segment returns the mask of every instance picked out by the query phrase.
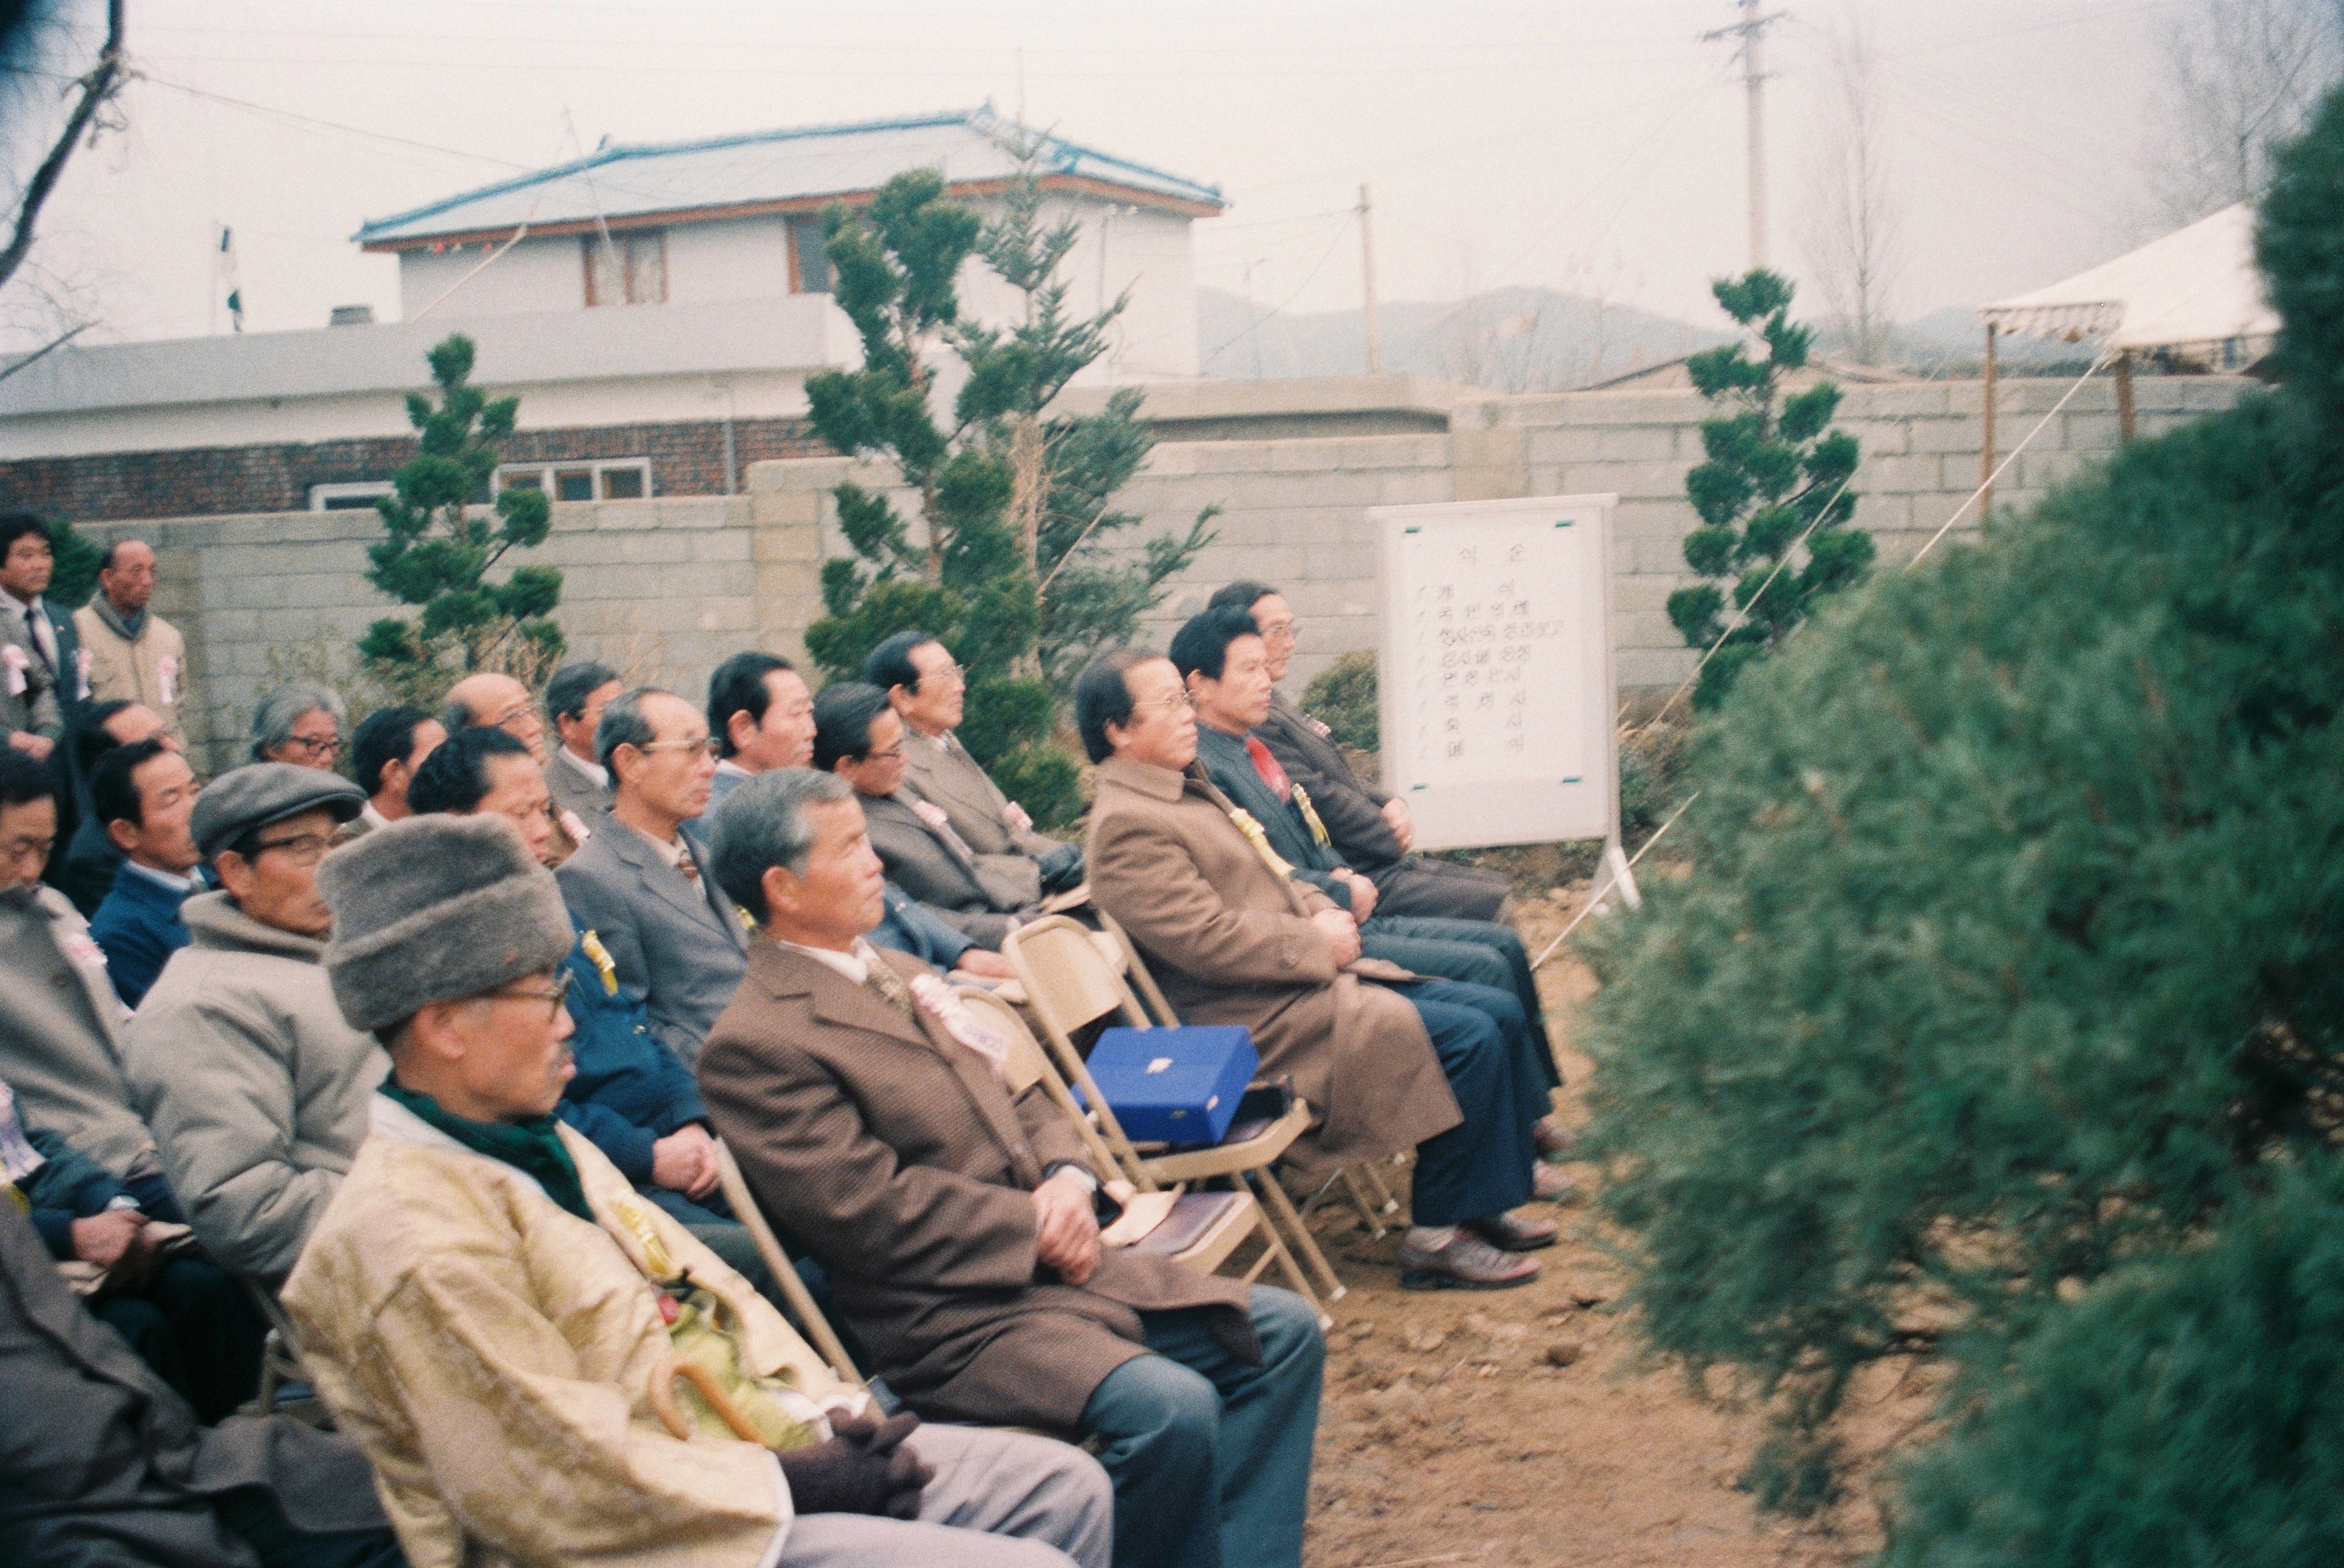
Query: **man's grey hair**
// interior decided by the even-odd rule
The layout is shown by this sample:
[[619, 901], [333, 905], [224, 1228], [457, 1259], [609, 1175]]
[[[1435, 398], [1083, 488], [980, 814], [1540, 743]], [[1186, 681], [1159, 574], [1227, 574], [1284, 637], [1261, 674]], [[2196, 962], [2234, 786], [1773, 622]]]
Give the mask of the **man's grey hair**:
[[294, 724], [309, 713], [323, 709], [334, 717], [338, 731], [347, 722], [347, 706], [336, 691], [319, 683], [303, 680], [288, 683], [265, 693], [255, 707], [251, 727], [250, 756], [253, 761], [268, 761], [268, 753], [289, 741]]
[[809, 807], [853, 798], [854, 789], [841, 775], [801, 768], [783, 768], [761, 773], [735, 788], [712, 814], [712, 875], [726, 894], [762, 923], [769, 916], [763, 885], [766, 870], [778, 866], [802, 875], [805, 872], [815, 835]]
[[632, 744], [640, 748], [654, 744], [657, 731], [643, 711], [643, 702], [652, 695], [672, 696], [675, 694], [656, 687], [642, 686], [626, 691], [605, 706], [596, 729], [594, 742], [596, 759], [604, 768], [611, 768], [613, 753], [621, 745]]

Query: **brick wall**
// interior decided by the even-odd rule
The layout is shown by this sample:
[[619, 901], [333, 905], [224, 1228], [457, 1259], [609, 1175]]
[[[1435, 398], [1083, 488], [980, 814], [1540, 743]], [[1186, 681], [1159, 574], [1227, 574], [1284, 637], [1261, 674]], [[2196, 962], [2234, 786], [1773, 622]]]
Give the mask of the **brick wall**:
[[[308, 510], [312, 485], [385, 481], [416, 451], [413, 439], [402, 437], [94, 455], [0, 462], [0, 502], [79, 523], [132, 519], [263, 513]], [[713, 496], [727, 493], [722, 422], [713, 420], [520, 431], [506, 443], [504, 460], [513, 462], [649, 458], [657, 496]], [[826, 450], [802, 420], [758, 419], [734, 421], [734, 465], [741, 475], [751, 462], [813, 456]]]

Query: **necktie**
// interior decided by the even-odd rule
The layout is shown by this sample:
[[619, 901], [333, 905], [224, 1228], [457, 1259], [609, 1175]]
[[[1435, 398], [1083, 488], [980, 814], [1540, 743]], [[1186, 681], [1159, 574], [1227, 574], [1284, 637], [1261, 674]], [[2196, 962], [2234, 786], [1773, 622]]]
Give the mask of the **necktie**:
[[1290, 800], [1292, 786], [1282, 766], [1263, 743], [1255, 735], [1248, 733], [1244, 740], [1244, 745], [1257, 773], [1282, 802]]
[[22, 609], [21, 613], [25, 632], [25, 640], [54, 677], [56, 666], [56, 655], [46, 617], [36, 606]]
[[917, 1023], [916, 1007], [911, 993], [899, 976], [875, 951], [864, 947], [859, 952], [866, 966], [866, 983], [871, 989], [908, 1020]]

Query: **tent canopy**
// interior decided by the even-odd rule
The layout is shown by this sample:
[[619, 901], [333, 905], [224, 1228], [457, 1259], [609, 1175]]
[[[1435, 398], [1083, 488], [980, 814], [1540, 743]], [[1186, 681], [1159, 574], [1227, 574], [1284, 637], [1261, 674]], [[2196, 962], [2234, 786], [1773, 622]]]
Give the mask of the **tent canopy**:
[[1981, 320], [2001, 333], [2061, 337], [2072, 341], [2086, 337], [2107, 338], [2114, 349], [2131, 350], [2175, 349], [2276, 336], [2280, 320], [2266, 301], [2253, 251], [2254, 210], [2240, 203], [2066, 280], [1980, 308]]

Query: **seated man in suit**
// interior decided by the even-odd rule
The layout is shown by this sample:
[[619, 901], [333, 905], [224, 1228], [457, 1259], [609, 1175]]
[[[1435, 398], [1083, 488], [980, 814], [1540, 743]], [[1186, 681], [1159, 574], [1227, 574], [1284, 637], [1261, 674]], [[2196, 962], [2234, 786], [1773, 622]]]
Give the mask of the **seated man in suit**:
[[955, 737], [965, 713], [965, 675], [944, 644], [928, 632], [914, 630], [889, 636], [865, 659], [862, 680], [880, 689], [905, 725], [905, 775], [912, 794], [935, 807], [975, 855], [1005, 864], [1014, 862], [1023, 903], [1076, 887], [1084, 878], [1081, 849], [1038, 833], [1023, 807], [1007, 798]]
[[562, 894], [581, 923], [596, 930], [612, 962], [619, 983], [644, 1001], [652, 1031], [688, 1068], [696, 1062], [702, 1041], [740, 982], [745, 948], [745, 930], [731, 900], [705, 872], [703, 853], [680, 829], [706, 808], [716, 758], [704, 720], [690, 703], [665, 691], [637, 687], [607, 704], [597, 734], [598, 754], [616, 783], [615, 797], [604, 824], [558, 869]]
[[1197, 1273], [1170, 1260], [1101, 1245], [1092, 1201], [1101, 1184], [1072, 1128], [1037, 1084], [1012, 1099], [995, 1067], [1000, 1044], [924, 965], [873, 948], [863, 936], [880, 917], [882, 875], [852, 789], [834, 775], [793, 770], [763, 775], [731, 796], [716, 820], [716, 873], [760, 920], [746, 981], [710, 1038], [701, 1078], [716, 1122], [765, 1209], [805, 1239], [830, 1272], [841, 1310], [909, 1407], [941, 1418], [1032, 1425], [1095, 1436], [1116, 1491], [1116, 1564], [1298, 1565], [1324, 1347], [1310, 1306], [1289, 1292]]
[[94, 810], [86, 794], [97, 763], [109, 750], [155, 738], [177, 750], [160, 716], [141, 703], [117, 700], [82, 707], [69, 727], [76, 808], [63, 861], [52, 868], [51, 879], [86, 916], [92, 916], [111, 888], [125, 855]]
[[[1264, 642], [1248, 612], [1227, 606], [1194, 616], [1177, 632], [1168, 652], [1197, 707], [1199, 762], [1217, 787], [1247, 813], [1281, 860], [1359, 922], [1364, 952], [1420, 973], [1507, 993], [1516, 1006], [1501, 1010], [1500, 1023], [1533, 1057], [1550, 1089], [1560, 1085], [1529, 957], [1519, 936], [1510, 927], [1492, 922], [1383, 914], [1378, 885], [1340, 862], [1307, 788], [1294, 784], [1257, 734], [1273, 696]], [[1569, 1135], [1551, 1117], [1541, 1121], [1541, 1151], [1560, 1153]], [[1560, 1193], [1569, 1184], [1558, 1172], [1541, 1172], [1542, 1195]]]
[[942, 808], [923, 799], [904, 782], [907, 729], [884, 693], [867, 683], [840, 682], [827, 686], [814, 704], [813, 768], [846, 773], [862, 799], [870, 837], [891, 882], [985, 949], [997, 950], [1008, 933], [1040, 913], [1036, 901], [1040, 880], [1035, 864], [1015, 854], [977, 854], [952, 827]]
[[391, 1061], [360, 1157], [283, 1295], [323, 1400], [372, 1462], [385, 1508], [411, 1554], [431, 1563], [833, 1565], [904, 1563], [1066, 1568], [1068, 1552], [1096, 1568], [1106, 1555], [1106, 1490], [1096, 1462], [1047, 1438], [867, 1420], [868, 1396], [837, 1381], [775, 1310], [684, 1229], [638, 1194], [589, 1140], [551, 1115], [571, 1070], [562, 966], [577, 938], [554, 882], [506, 820], [433, 814], [390, 825], [337, 852], [322, 873], [336, 926], [329, 975], [347, 1019], [383, 1041]]
[[1503, 874], [1411, 854], [1415, 833], [1406, 803], [1372, 788], [1359, 778], [1324, 725], [1305, 713], [1274, 688], [1286, 678], [1297, 643], [1294, 612], [1276, 589], [1256, 581], [1230, 582], [1210, 597], [1207, 609], [1237, 608], [1251, 613], [1262, 635], [1273, 692], [1268, 717], [1253, 730], [1289, 777], [1306, 789], [1341, 862], [1368, 875], [1379, 891], [1379, 905], [1386, 914], [1501, 921], [1511, 888]]
[[412, 814], [407, 794], [417, 770], [432, 751], [449, 737], [440, 723], [415, 707], [394, 705], [375, 711], [358, 725], [353, 733], [350, 761], [353, 777], [369, 798], [360, 814], [345, 831], [346, 840]]
[[1246, 832], [1232, 804], [1196, 765], [1197, 728], [1187, 690], [1169, 659], [1126, 651], [1096, 660], [1076, 682], [1076, 713], [1087, 752], [1098, 766], [1087, 849], [1094, 901], [1119, 922], [1143, 952], [1167, 1000], [1185, 1022], [1248, 1027], [1268, 1076], [1284, 1077], [1323, 1119], [1288, 1155], [1305, 1175], [1416, 1147], [1411, 1226], [1399, 1255], [1404, 1288], [1495, 1288], [1525, 1283], [1539, 1272], [1531, 1259], [1505, 1255], [1552, 1244], [1555, 1223], [1510, 1215], [1538, 1190], [1535, 1124], [1551, 1108], [1544, 1082], [1529, 1053], [1510, 1044], [1488, 1011], [1457, 1004], [1408, 972], [1361, 956], [1358, 924]]
[[106, 956], [108, 976], [126, 1007], [138, 1007], [172, 953], [188, 945], [189, 935], [179, 911], [187, 899], [206, 887], [190, 824], [197, 792], [194, 774], [185, 759], [159, 734], [132, 745], [116, 747], [102, 755], [91, 777], [92, 813], [126, 859], [91, 921], [90, 935]]
[[609, 775], [597, 758], [593, 735], [603, 708], [625, 688], [611, 668], [591, 660], [565, 664], [547, 682], [544, 705], [559, 741], [545, 766], [545, 782], [558, 810], [568, 811], [586, 824], [608, 809], [613, 797]]

